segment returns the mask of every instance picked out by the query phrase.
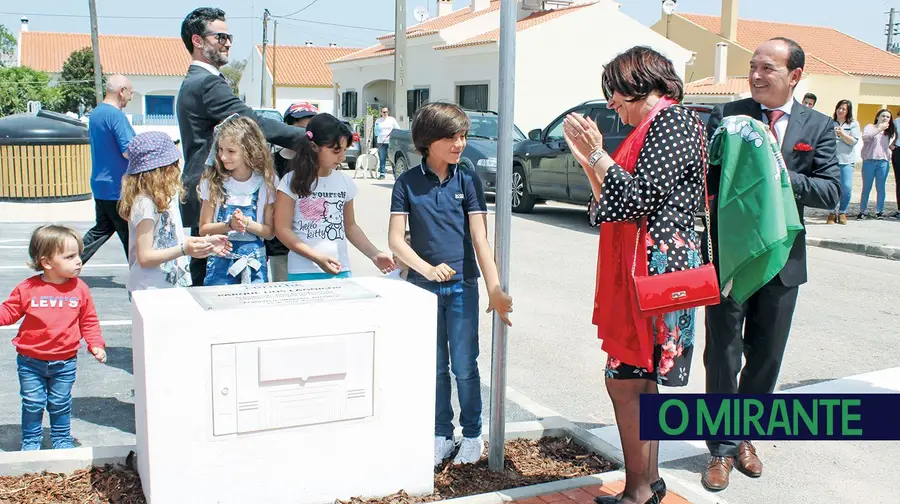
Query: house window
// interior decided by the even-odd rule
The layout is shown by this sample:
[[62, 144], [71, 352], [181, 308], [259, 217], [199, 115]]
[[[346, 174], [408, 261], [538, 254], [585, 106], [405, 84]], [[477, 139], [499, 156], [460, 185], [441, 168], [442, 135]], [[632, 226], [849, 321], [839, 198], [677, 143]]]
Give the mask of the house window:
[[343, 93], [342, 92], [341, 107], [341, 113], [343, 117], [353, 118], [357, 117], [358, 106], [357, 103], [358, 93], [354, 91], [348, 91]]
[[476, 85], [463, 85], [457, 86], [457, 102], [463, 109], [478, 110], [488, 110], [489, 92], [489, 88], [488, 84], [480, 84]]
[[164, 116], [174, 116], [174, 96], [168, 95], [147, 95], [144, 97], [145, 103], [145, 115]]
[[413, 117], [417, 109], [429, 101], [429, 89], [415, 89], [407, 91], [407, 113], [409, 117]]

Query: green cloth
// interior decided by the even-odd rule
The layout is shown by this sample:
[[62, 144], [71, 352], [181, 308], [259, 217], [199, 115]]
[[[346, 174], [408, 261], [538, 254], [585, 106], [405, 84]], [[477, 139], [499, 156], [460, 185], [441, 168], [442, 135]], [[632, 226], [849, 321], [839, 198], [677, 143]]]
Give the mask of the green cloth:
[[785, 265], [796, 237], [803, 230], [787, 169], [777, 141], [763, 123], [748, 116], [730, 116], [723, 119], [713, 136], [710, 146], [710, 164], [721, 166], [721, 175], [717, 201], [719, 282], [723, 295], [729, 295], [739, 303], [743, 303], [779, 273]]

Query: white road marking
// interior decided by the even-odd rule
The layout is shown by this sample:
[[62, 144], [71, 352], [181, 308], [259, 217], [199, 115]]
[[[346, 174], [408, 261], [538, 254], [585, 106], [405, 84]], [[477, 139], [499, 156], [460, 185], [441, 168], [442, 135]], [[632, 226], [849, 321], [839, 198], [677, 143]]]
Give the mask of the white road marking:
[[26, 243], [30, 241], [30, 239], [2, 239], [0, 242], [1, 243], [21, 242], [26, 242]]
[[[91, 263], [81, 266], [84, 268], [98, 268], [96, 269], [105, 268], [127, 268], [130, 266], [126, 263], [105, 264], [103, 263], [98, 264], [96, 263]], [[31, 270], [27, 266], [23, 265], [21, 266], [0, 266], [0, 270], [22, 270], [20, 269]]]
[[30, 248], [26, 245], [0, 245], [0, 249], [27, 249]]
[[[132, 326], [132, 320], [114, 320], [100, 321], [100, 326], [103, 327]], [[0, 330], [17, 330], [21, 324], [17, 324], [10, 326], [0, 326]]]

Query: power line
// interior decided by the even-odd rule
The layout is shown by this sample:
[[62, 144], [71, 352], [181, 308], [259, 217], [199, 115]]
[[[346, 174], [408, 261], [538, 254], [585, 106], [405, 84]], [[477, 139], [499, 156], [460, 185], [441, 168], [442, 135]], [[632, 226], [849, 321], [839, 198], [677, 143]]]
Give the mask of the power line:
[[389, 32], [393, 30], [387, 29], [368, 27], [349, 25], [332, 23], [317, 21], [302, 19], [298, 19], [289, 17], [285, 17], [280, 19], [286, 19], [298, 22], [311, 23], [319, 25], [340, 27], [374, 31], [381, 32]]
[[[129, 19], [152, 20], [183, 20], [185, 17], [171, 16], [132, 16], [110, 15], [98, 15], [97, 18], [116, 19]], [[91, 17], [89, 15], [67, 14], [37, 13], [22, 13], [0, 12], [0, 15], [24, 16], [49, 17], [85, 18]], [[233, 19], [261, 19], [257, 16], [235, 16], [227, 18], [230, 20]]]
[[281, 18], [285, 18], [299, 14], [299, 13], [304, 11], [318, 2], [320, 0], [312, 0], [309, 4], [302, 8], [290, 14], [283, 16], [273, 16], [271, 17]]

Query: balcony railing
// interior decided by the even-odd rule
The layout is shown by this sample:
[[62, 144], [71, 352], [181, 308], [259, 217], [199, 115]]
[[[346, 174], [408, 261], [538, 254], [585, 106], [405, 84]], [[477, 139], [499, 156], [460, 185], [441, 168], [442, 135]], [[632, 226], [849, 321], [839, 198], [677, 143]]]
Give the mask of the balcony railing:
[[148, 115], [142, 114], [134, 114], [132, 117], [132, 124], [136, 126], [177, 126], [177, 120], [175, 116], [170, 114], [161, 115], [149, 114]]

